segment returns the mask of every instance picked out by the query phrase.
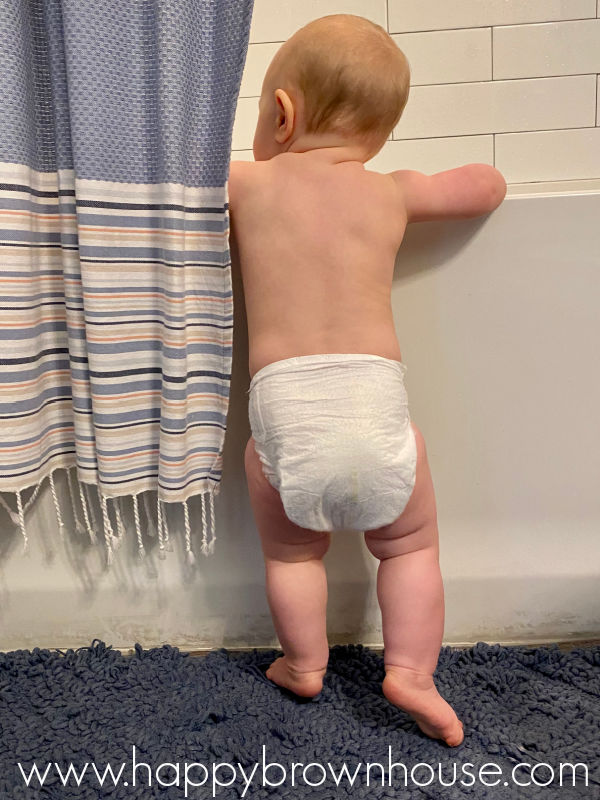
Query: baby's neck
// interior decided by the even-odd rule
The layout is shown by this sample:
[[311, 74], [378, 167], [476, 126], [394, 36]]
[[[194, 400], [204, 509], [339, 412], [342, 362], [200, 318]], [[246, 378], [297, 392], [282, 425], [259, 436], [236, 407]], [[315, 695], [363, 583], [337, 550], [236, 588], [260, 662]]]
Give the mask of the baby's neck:
[[345, 162], [357, 162], [364, 164], [368, 159], [368, 155], [360, 145], [336, 144], [323, 145], [315, 146], [302, 140], [302, 138], [292, 144], [286, 152], [300, 154], [307, 158], [333, 164]]

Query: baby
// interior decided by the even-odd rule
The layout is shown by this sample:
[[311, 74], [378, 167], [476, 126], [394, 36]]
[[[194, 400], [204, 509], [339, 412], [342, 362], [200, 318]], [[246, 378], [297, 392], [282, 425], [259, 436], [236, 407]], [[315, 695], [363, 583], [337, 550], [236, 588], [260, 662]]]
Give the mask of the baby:
[[471, 164], [432, 175], [405, 169], [382, 175], [363, 166], [384, 146], [408, 99], [410, 75], [407, 59], [383, 28], [355, 15], [335, 14], [309, 22], [280, 47], [266, 73], [259, 102], [259, 115], [253, 146], [254, 162], [231, 162], [229, 185], [232, 257], [241, 269], [249, 331], [249, 414], [252, 433], [244, 455], [250, 500], [265, 558], [267, 597], [283, 654], [267, 670], [267, 678], [301, 696], [314, 697], [321, 690], [329, 654], [326, 630], [327, 579], [323, 561], [333, 530], [362, 531], [369, 551], [379, 560], [377, 590], [382, 617], [385, 673], [382, 690], [388, 700], [411, 715], [424, 733], [456, 747], [463, 739], [463, 727], [452, 707], [438, 694], [433, 679], [444, 631], [444, 596], [438, 557], [438, 530], [434, 491], [423, 435], [410, 419], [404, 380], [405, 369], [395, 331], [390, 298], [395, 258], [408, 223], [427, 220], [463, 219], [489, 213], [503, 201], [507, 186], [501, 174], [489, 164]]

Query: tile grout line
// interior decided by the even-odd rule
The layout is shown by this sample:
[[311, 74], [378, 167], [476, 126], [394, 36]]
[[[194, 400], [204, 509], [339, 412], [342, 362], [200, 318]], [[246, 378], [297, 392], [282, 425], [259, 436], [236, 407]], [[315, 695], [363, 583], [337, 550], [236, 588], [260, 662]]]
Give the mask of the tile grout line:
[[391, 141], [397, 142], [401, 141], [408, 142], [416, 142], [424, 140], [428, 140], [450, 138], [463, 138], [471, 136], [510, 135], [522, 134], [545, 133], [568, 131], [591, 130], [599, 126], [594, 124], [590, 125], [558, 128], [543, 128], [519, 130], [497, 131], [487, 131], [459, 134], [450, 134], [439, 136], [420, 136], [392, 139]]
[[[493, 23], [488, 22], [477, 25], [472, 25], [464, 24], [457, 27], [431, 28], [424, 28], [407, 30], [387, 31], [391, 36], [396, 35], [406, 35], [414, 33], [436, 33], [448, 31], [476, 30], [491, 27], [521, 27], [539, 25], [557, 24], [581, 21], [594, 21], [598, 17], [593, 15], [589, 17], [548, 20], [529, 21], [521, 22]], [[261, 42], [264, 43], [272, 43], [270, 42]]]
[[[595, 16], [576, 18], [552, 20], [540, 20], [536, 22], [515, 22], [500, 24], [464, 25], [454, 28], [448, 28], [418, 29], [406, 31], [389, 31], [389, 18], [387, 6], [388, 0], [386, 0], [386, 25], [390, 36], [399, 35], [406, 35], [414, 33], [439, 33], [447, 31], [453, 31], [476, 30], [492, 27], [500, 28], [507, 27], [521, 27], [529, 25], [558, 24], [565, 22], [588, 21], [600, 18], [600, 12]], [[263, 41], [256, 41], [250, 42], [248, 46], [267, 44], [277, 44], [281, 45], [285, 40], [267, 40]]]
[[[574, 74], [550, 75], [521, 77], [476, 81], [463, 81], [445, 82], [421, 84], [411, 84], [411, 89], [416, 89], [443, 86], [450, 86], [483, 85], [492, 84], [497, 85], [503, 83], [532, 80], [547, 80], [563, 78], [570, 78], [594, 76], [597, 77], [599, 73], [572, 73]], [[251, 100], [258, 99], [261, 95], [240, 95], [238, 100]]]
[[[491, 68], [491, 81], [495, 80], [494, 79], [494, 26], [490, 26], [490, 46]], [[495, 150], [496, 140], [496, 134], [495, 131], [492, 135], [492, 163], [495, 168], [496, 166], [496, 154]]]
[[[581, 21], [594, 21], [600, 17], [600, 15], [589, 17], [532, 22], [512, 23], [486, 23], [479, 25], [462, 25], [458, 27], [425, 29], [419, 29], [400, 31], [389, 31], [389, 17], [388, 8], [386, 4], [386, 27], [387, 31], [390, 36], [401, 36], [414, 34], [435, 33], [441, 33], [455, 31], [462, 31], [481, 30], [492, 27], [498, 28], [515, 27], [521, 27], [558, 24]], [[249, 43], [248, 48], [260, 45], [283, 44], [284, 40], [266, 40], [262, 41], [254, 41]]]
[[[511, 131], [489, 132], [457, 134], [451, 134], [439, 136], [425, 137], [416, 137], [401, 139], [397, 139], [386, 140], [390, 143], [403, 142], [416, 142], [433, 140], [456, 139], [465, 139], [478, 137], [515, 136], [522, 134], [538, 134], [553, 133], [573, 131], [589, 131], [600, 126], [595, 124], [587, 126], [579, 126], [567, 128], [553, 128]], [[232, 148], [232, 153], [251, 152], [252, 148], [247, 147], [245, 148]]]

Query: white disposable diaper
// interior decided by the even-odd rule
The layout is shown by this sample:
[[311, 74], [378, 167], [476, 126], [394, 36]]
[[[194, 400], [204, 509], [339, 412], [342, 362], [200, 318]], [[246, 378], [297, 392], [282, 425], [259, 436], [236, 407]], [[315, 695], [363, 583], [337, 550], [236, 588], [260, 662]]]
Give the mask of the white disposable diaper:
[[249, 388], [249, 420], [257, 451], [267, 480], [279, 491], [284, 509], [290, 520], [299, 526], [316, 531], [349, 530], [372, 530], [391, 523], [401, 515], [414, 488], [417, 456], [414, 432], [411, 425], [404, 379], [406, 365], [402, 362], [368, 354], [339, 354], [335, 353], [292, 357], [268, 364], [254, 375]]

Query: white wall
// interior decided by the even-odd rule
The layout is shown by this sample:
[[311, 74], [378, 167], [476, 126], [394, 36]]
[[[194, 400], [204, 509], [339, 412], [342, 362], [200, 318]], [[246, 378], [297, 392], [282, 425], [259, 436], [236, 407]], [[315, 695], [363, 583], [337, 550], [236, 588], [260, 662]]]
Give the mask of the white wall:
[[[404, 167], [432, 172], [472, 161], [495, 163], [513, 183], [503, 205], [486, 219], [410, 225], [396, 265], [392, 304], [404, 359], [411, 414], [426, 438], [437, 498], [446, 599], [446, 642], [533, 641], [600, 635], [600, 492], [600, 446], [598, 362], [600, 274], [600, 186], [596, 146], [588, 145], [598, 133], [592, 75], [571, 73], [598, 71], [597, 44], [584, 45], [597, 29], [595, 0], [520, 2], [465, 0], [450, 3], [425, 0], [339, 2], [298, 3], [256, 0], [250, 47], [236, 121], [233, 158], [250, 157], [257, 96], [267, 63], [279, 43], [308, 20], [329, 13], [348, 12], [370, 17], [398, 35], [411, 61], [415, 83], [404, 120], [370, 167], [383, 171]], [[263, 588], [263, 568], [243, 472], [243, 450], [249, 434], [246, 391], [248, 384], [246, 324], [241, 284], [234, 284], [235, 327], [234, 360], [222, 489], [216, 503], [218, 540], [216, 554], [190, 571], [181, 554], [182, 518], [171, 515], [175, 551], [163, 563], [152, 548], [145, 562], [138, 561], [128, 501], [129, 535], [110, 572], [104, 572], [104, 553], [69, 531], [61, 543], [47, 483], [28, 522], [32, 554], [22, 559], [20, 535], [0, 510], [0, 650], [40, 646], [82, 646], [96, 636], [117, 647], [170, 643], [185, 647], [267, 645], [275, 642]], [[381, 642], [374, 581], [376, 564], [358, 536], [339, 534], [326, 558], [330, 582], [330, 641]], [[548, 54], [542, 43], [511, 45], [507, 37], [535, 37], [577, 18], [588, 20], [568, 47], [562, 47], [569, 30], [561, 27]], [[448, 121], [431, 136], [409, 109], [420, 104], [423, 114], [434, 91]], [[57, 483], [65, 507], [69, 498], [61, 476]], [[494, 41], [493, 82], [486, 63]], [[200, 519], [197, 498], [192, 503], [192, 522]], [[453, 110], [457, 92], [463, 91], [460, 113]], [[540, 68], [567, 81], [538, 76]], [[531, 132], [551, 124], [565, 130]], [[560, 41], [560, 63], [550, 60]], [[434, 33], [448, 24], [461, 29]], [[528, 183], [553, 179], [564, 183]]]
[[383, 149], [367, 166], [379, 171], [407, 168], [432, 173], [470, 162], [492, 163], [503, 173], [508, 183], [600, 178], [600, 112], [598, 108], [600, 60], [600, 0], [588, 0], [386, 0], [313, 0], [302, 4], [291, 0], [255, 0], [248, 54], [241, 87], [233, 138], [234, 160], [252, 160], [252, 138], [258, 111], [257, 104], [266, 67], [282, 42], [310, 20], [327, 14], [350, 13], [363, 16], [384, 27], [405, 53], [411, 66], [411, 90], [405, 112]]

